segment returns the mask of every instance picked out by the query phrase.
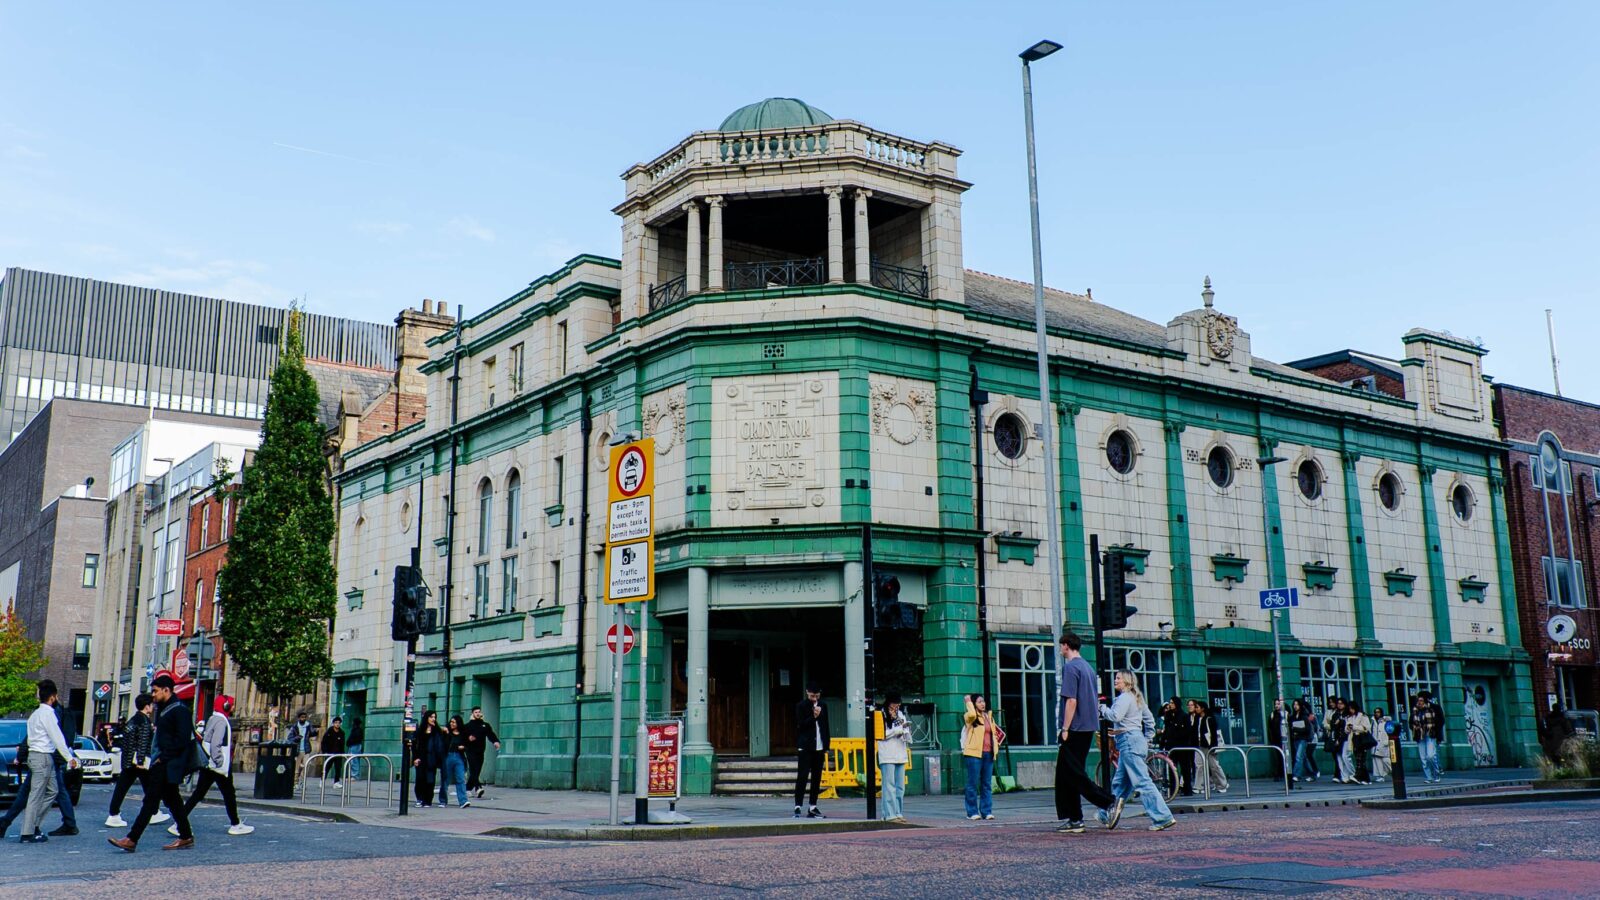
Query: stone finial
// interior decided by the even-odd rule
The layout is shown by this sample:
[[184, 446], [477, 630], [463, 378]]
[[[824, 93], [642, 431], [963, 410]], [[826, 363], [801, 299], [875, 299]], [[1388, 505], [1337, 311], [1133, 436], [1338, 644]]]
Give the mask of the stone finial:
[[1201, 294], [1205, 308], [1210, 310], [1213, 306], [1215, 293], [1212, 289], [1211, 280], [1209, 276], [1205, 276], [1203, 284], [1203, 290]]

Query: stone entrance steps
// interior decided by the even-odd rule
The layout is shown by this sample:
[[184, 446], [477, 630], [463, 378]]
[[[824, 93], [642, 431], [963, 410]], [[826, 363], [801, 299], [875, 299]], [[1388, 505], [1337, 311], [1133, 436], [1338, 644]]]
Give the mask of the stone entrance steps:
[[753, 759], [742, 757], [717, 757], [715, 765], [713, 787], [713, 794], [744, 796], [788, 796], [792, 794], [797, 760], [793, 757], [776, 757]]

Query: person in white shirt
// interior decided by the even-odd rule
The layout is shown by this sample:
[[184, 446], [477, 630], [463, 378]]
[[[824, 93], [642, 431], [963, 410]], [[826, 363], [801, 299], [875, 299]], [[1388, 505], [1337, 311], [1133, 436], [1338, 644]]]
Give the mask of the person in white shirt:
[[55, 683], [49, 679], [39, 681], [37, 691], [40, 705], [27, 719], [28, 764], [31, 782], [29, 798], [24, 816], [21, 843], [40, 843], [48, 840], [39, 831], [39, 824], [48, 809], [55, 803], [58, 790], [55, 775], [55, 753], [68, 760], [69, 768], [78, 769], [79, 762], [62, 735], [53, 705], [58, 693]]

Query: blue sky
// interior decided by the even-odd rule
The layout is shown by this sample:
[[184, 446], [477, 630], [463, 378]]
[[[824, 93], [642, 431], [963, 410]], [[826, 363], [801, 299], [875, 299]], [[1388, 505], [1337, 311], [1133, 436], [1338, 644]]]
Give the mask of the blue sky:
[[1160, 322], [1197, 305], [1201, 277], [1213, 276], [1220, 309], [1239, 316], [1258, 354], [1284, 361], [1346, 346], [1398, 355], [1403, 331], [1425, 325], [1488, 344], [1487, 370], [1502, 381], [1551, 388], [1543, 309], [1556, 309], [1564, 393], [1600, 401], [1596, 248], [1600, 243], [1600, 3], [1562, 3], [751, 3], [463, 4], [8, 4], [0, 7], [6, 74], [0, 85], [0, 263], [278, 304], [303, 294], [314, 309], [383, 321], [425, 296], [481, 311], [578, 252], [619, 253], [620, 173], [745, 103], [768, 96], [798, 96], [836, 116], [962, 147], [966, 265], [1026, 280], [1030, 275], [1017, 51], [1044, 36], [1067, 48], [1035, 68], [1047, 281]]

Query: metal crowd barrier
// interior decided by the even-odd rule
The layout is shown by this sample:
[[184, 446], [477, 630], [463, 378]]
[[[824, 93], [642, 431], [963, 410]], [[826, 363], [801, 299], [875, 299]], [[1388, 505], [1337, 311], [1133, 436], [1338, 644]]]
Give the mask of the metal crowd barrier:
[[326, 802], [327, 782], [326, 770], [330, 763], [337, 762], [341, 764], [343, 777], [340, 781], [339, 797], [341, 807], [346, 806], [353, 796], [352, 786], [358, 776], [351, 776], [349, 763], [353, 760], [368, 760], [368, 764], [361, 767], [364, 778], [365, 790], [361, 797], [364, 806], [371, 806], [373, 774], [377, 762], [382, 761], [389, 768], [384, 779], [385, 788], [384, 805], [392, 805], [394, 800], [395, 763], [392, 758], [384, 754], [314, 753], [303, 758], [301, 765], [300, 801], [305, 802], [310, 780], [310, 768], [313, 761], [323, 760], [319, 780], [319, 806]]
[[1246, 797], [1250, 796], [1248, 773], [1249, 754], [1261, 750], [1269, 750], [1277, 753], [1284, 766], [1284, 776], [1280, 781], [1286, 795], [1290, 794], [1289, 776], [1293, 773], [1287, 755], [1281, 746], [1266, 744], [1252, 744], [1243, 746], [1241, 751], [1245, 758], [1246, 788]]
[[[1225, 745], [1209, 749], [1209, 756], [1215, 760], [1217, 754], [1222, 751], [1240, 752], [1245, 784], [1245, 796], [1250, 798], [1250, 782], [1248, 768], [1248, 758], [1245, 750], [1238, 746], [1232, 745]], [[1209, 765], [1207, 766], [1208, 786], [1207, 800], [1209, 798]]]

